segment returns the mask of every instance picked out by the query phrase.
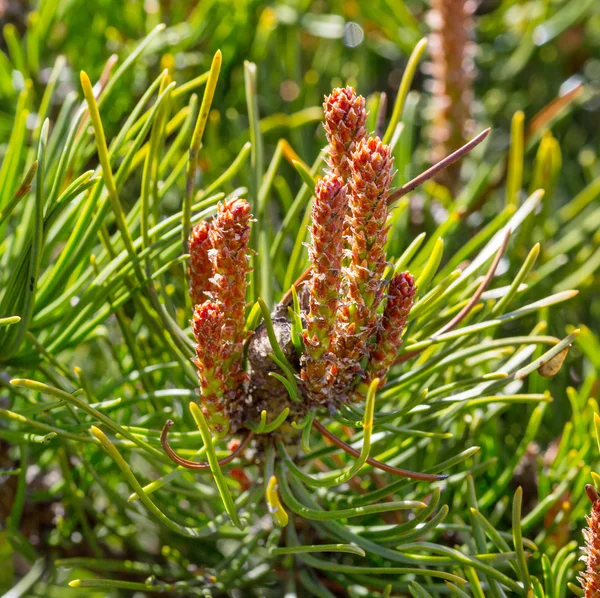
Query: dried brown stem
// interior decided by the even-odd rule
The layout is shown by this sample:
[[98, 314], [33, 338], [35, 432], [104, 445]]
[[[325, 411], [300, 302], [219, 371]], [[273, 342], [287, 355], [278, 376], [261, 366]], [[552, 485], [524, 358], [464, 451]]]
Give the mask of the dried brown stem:
[[300, 284], [307, 280], [310, 275], [312, 270], [312, 266], [309, 266], [300, 276], [293, 284], [280, 301], [280, 305], [287, 305], [292, 297], [292, 287], [297, 289]]
[[112, 54], [107, 61], [99, 79], [98, 84], [98, 93], [96, 94], [96, 98], [100, 92], [106, 85], [111, 75], [112, 71], [114, 67], [118, 61], [118, 54]]
[[491, 129], [487, 128], [463, 146], [432, 166], [424, 172], [396, 190], [388, 196], [388, 205], [392, 204], [409, 193], [422, 184], [433, 177], [439, 172], [460, 159], [483, 141], [489, 134]]
[[577, 99], [584, 90], [583, 84], [580, 83], [567, 93], [554, 99], [531, 118], [526, 129], [525, 134], [526, 139], [529, 138], [539, 130], [544, 127], [562, 110]]
[[[188, 460], [178, 456], [168, 443], [168, 431], [174, 424], [173, 420], [168, 419], [162, 430], [160, 438], [161, 444], [165, 452], [172, 461], [181, 466], [189, 469], [200, 470], [206, 470], [210, 469], [209, 463], [200, 463]], [[253, 432], [249, 431], [238, 447], [228, 456], [218, 461], [220, 467], [228, 464], [243, 453], [253, 436]]]
[[[372, 466], [392, 474], [411, 479], [423, 481], [440, 481], [445, 479], [449, 476], [445, 474], [428, 474], [410, 471], [394, 467], [371, 458], [368, 458], [366, 462]], [[313, 425], [320, 433], [338, 447], [353, 457], [358, 458], [360, 453], [328, 430], [318, 421], [314, 419]]]
[[593, 485], [589, 484], [588, 483], [585, 487], [585, 491], [592, 505], [596, 503], [600, 498], [596, 489]]

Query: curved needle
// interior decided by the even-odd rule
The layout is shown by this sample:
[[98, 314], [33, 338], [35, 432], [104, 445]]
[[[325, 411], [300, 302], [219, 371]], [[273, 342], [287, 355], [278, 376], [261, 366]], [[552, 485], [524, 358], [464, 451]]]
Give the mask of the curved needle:
[[[372, 466], [387, 472], [407, 478], [412, 479], [426, 481], [440, 481], [450, 477], [445, 474], [428, 474], [410, 471], [394, 467], [378, 461], [369, 457], [366, 462]], [[319, 422], [316, 420], [312, 423], [322, 435], [327, 438], [338, 447], [354, 457], [358, 458], [360, 453], [328, 430]]]
[[[174, 424], [173, 420], [168, 419], [162, 430], [160, 438], [161, 444], [165, 452], [172, 461], [185, 468], [199, 470], [207, 470], [211, 468], [208, 462], [200, 463], [188, 460], [178, 456], [170, 446], [168, 442], [168, 431]], [[238, 447], [229, 455], [218, 462], [220, 466], [226, 465], [243, 453], [254, 434], [250, 431], [244, 438]]]

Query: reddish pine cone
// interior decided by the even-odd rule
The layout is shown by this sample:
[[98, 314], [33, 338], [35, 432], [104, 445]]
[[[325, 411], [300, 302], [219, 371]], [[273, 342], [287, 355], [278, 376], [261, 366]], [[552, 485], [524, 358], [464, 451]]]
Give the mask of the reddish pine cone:
[[246, 300], [247, 274], [249, 273], [248, 254], [248, 248], [250, 236], [250, 224], [251, 216], [249, 203], [243, 199], [235, 198], [219, 204], [217, 213], [212, 223], [209, 234], [212, 248], [209, 252], [209, 256], [213, 269], [212, 286], [211, 290], [215, 300], [220, 302], [232, 328], [228, 335], [234, 337], [236, 331], [243, 331]]
[[590, 516], [586, 516], [588, 527], [583, 530], [583, 534], [585, 542], [584, 553], [582, 559], [586, 564], [586, 571], [580, 576], [579, 580], [585, 592], [585, 598], [596, 598], [600, 597], [600, 501], [596, 491], [591, 485], [586, 487], [586, 492], [592, 503], [592, 508]]
[[224, 326], [221, 339], [224, 344], [224, 360], [223, 368], [227, 375], [227, 385], [230, 390], [236, 392], [247, 377], [241, 367], [245, 334], [244, 330], [247, 282], [247, 276], [250, 270], [248, 260], [248, 248], [250, 236], [250, 224], [251, 216], [249, 203], [243, 199], [235, 198], [219, 204], [217, 213], [212, 222], [209, 233], [212, 249], [208, 252], [214, 273], [211, 282], [211, 294], [213, 301], [219, 305], [224, 317]]
[[[472, 83], [475, 75], [473, 56], [473, 14], [476, 6], [474, 0], [431, 0], [432, 9], [428, 14], [427, 19], [432, 29], [429, 42], [429, 47], [432, 60], [427, 66], [432, 77], [433, 113], [430, 134], [433, 144], [433, 161], [437, 162], [466, 143], [472, 127], [471, 113], [473, 101]], [[460, 163], [456, 163], [438, 175], [438, 179], [454, 191], [460, 172]]]
[[188, 243], [188, 250], [190, 255], [188, 268], [189, 286], [189, 293], [194, 306], [201, 303], [207, 298], [205, 292], [210, 290], [210, 279], [213, 273], [212, 266], [208, 255], [211, 245], [209, 235], [210, 225], [207, 221], [202, 221], [193, 227]]
[[394, 362], [401, 344], [402, 335], [409, 314], [411, 310], [416, 289], [414, 278], [408, 271], [394, 276], [389, 285], [387, 302], [378, 332], [375, 345], [371, 352], [367, 369], [369, 381], [378, 377], [381, 381], [381, 385], [385, 384], [385, 379], [390, 368]]
[[324, 125], [329, 143], [329, 166], [347, 181], [351, 173], [349, 158], [357, 143], [361, 141], [366, 135], [365, 124], [367, 115], [364, 98], [356, 93], [353, 87], [335, 88], [330, 95], [326, 97], [323, 105], [325, 117]]
[[349, 211], [347, 216], [349, 265], [343, 270], [344, 284], [349, 298], [338, 310], [336, 326], [336, 353], [340, 359], [340, 384], [347, 388], [356, 374], [360, 372], [360, 361], [368, 352], [368, 341], [376, 331], [377, 309], [384, 296], [385, 288], [382, 277], [386, 264], [385, 248], [388, 230], [386, 223], [388, 214], [387, 199], [393, 175], [392, 171], [393, 161], [389, 146], [385, 145], [377, 138], [362, 139], [351, 156], [352, 175], [348, 184], [348, 199]]
[[343, 243], [344, 215], [347, 211], [346, 190], [343, 179], [338, 174], [328, 174], [316, 184], [312, 216], [312, 224], [310, 228], [312, 243], [309, 249], [309, 256], [312, 266], [312, 272], [309, 284], [309, 310], [306, 316], [306, 328], [304, 332], [305, 354], [302, 360], [301, 377], [311, 399], [320, 402], [325, 401], [331, 388], [332, 378], [330, 371], [332, 356], [329, 352], [339, 301], [343, 252]]
[[195, 306], [192, 324], [192, 328], [196, 343], [196, 357], [194, 361], [198, 371], [203, 412], [212, 430], [220, 434], [227, 433], [229, 426], [228, 419], [225, 408], [225, 383], [226, 373], [223, 367], [225, 359], [225, 346], [223, 342], [223, 334], [225, 318], [220, 306], [216, 303], [209, 300]]

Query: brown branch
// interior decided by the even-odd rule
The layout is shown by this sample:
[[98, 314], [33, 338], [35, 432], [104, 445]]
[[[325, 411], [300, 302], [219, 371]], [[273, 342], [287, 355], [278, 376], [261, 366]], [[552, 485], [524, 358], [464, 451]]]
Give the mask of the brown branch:
[[417, 350], [419, 351], [408, 352], [410, 353], [405, 353], [396, 358], [395, 362], [394, 360], [394, 365], [396, 365], [404, 363], [409, 360], [418, 355], [423, 351], [421, 350]]
[[[394, 467], [371, 458], [367, 458], [366, 462], [372, 466], [392, 474], [411, 479], [425, 481], [440, 481], [450, 477], [445, 474], [428, 474], [410, 471]], [[320, 433], [338, 447], [353, 457], [358, 458], [360, 453], [328, 430], [318, 421], [314, 419], [313, 425]]]
[[97, 84], [97, 92], [95, 91], [96, 98], [100, 93], [104, 88], [108, 82], [114, 67], [118, 61], [118, 54], [114, 54], [110, 56], [105, 65]]
[[595, 487], [589, 484], [587, 484], [584, 489], [591, 503], [594, 504], [599, 500], [600, 500], [598, 493], [595, 488]]
[[313, 266], [309, 266], [300, 276], [293, 284], [280, 301], [280, 305], [287, 305], [292, 297], [292, 288], [296, 288], [309, 277]]
[[584, 90], [583, 84], [580, 83], [567, 93], [554, 99], [531, 118], [525, 132], [525, 138], [528, 139], [540, 129], [545, 126], [565, 108], [579, 97]]
[[422, 173], [393, 192], [388, 199], [388, 205], [392, 204], [434, 176], [441, 171], [460, 159], [483, 141], [489, 134], [491, 129], [487, 128], [463, 146]]
[[[172, 461], [181, 466], [189, 469], [200, 470], [205, 470], [210, 469], [210, 463], [200, 463], [188, 460], [178, 456], [170, 446], [167, 439], [169, 430], [174, 424], [173, 420], [168, 419], [162, 430], [160, 438], [161, 444], [165, 452]], [[238, 456], [242, 454], [253, 436], [251, 430], [244, 438], [238, 447], [228, 456], [218, 461], [220, 466], [226, 465], [232, 461]]]

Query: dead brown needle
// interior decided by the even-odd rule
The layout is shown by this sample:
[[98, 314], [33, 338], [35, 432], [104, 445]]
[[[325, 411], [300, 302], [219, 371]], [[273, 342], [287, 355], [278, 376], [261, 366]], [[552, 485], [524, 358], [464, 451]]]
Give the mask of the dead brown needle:
[[[366, 462], [372, 466], [392, 474], [411, 479], [423, 481], [440, 481], [450, 477], [445, 474], [428, 474], [410, 471], [394, 467], [371, 458], [368, 458]], [[358, 458], [360, 453], [328, 430], [319, 422], [316, 419], [313, 423], [314, 427], [325, 437], [341, 449], [353, 457]]]
[[[174, 424], [173, 420], [168, 419], [162, 430], [160, 438], [161, 444], [165, 452], [172, 461], [185, 468], [197, 470], [205, 470], [210, 469], [209, 463], [200, 463], [188, 460], [178, 456], [170, 446], [168, 442], [168, 431]], [[218, 461], [220, 466], [226, 465], [242, 454], [253, 436], [251, 430], [244, 438], [238, 447], [228, 456]]]

